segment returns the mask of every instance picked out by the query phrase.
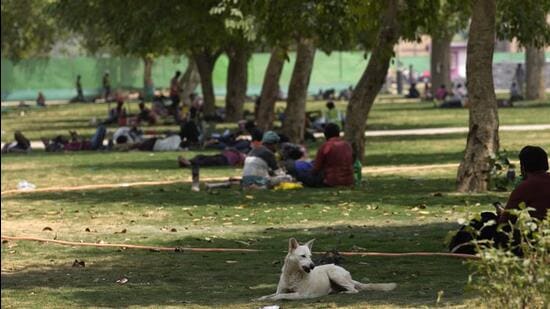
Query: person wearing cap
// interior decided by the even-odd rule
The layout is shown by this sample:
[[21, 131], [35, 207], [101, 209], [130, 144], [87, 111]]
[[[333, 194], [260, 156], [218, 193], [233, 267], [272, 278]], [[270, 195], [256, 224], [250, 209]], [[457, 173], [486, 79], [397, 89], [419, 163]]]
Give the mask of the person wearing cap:
[[[526, 206], [534, 209], [529, 215], [542, 221], [545, 218], [550, 207], [550, 174], [547, 172], [549, 168], [548, 160], [548, 156], [543, 148], [536, 146], [525, 146], [520, 152], [519, 157], [520, 161], [521, 173], [523, 180], [513, 191], [510, 196], [504, 210], [519, 209], [520, 203], [525, 203]], [[513, 219], [506, 210], [498, 214], [498, 223], [505, 223]]]
[[243, 171], [242, 183], [243, 187], [253, 187], [266, 188], [278, 183], [278, 176], [283, 176], [284, 174], [277, 164], [275, 154], [280, 138], [278, 134], [273, 131], [268, 131], [264, 133], [261, 141], [263, 145], [252, 149], [245, 159]]

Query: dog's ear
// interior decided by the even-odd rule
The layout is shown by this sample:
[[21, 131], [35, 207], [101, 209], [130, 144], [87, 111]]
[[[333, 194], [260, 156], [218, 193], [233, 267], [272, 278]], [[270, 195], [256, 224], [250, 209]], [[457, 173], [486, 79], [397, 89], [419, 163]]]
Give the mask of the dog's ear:
[[289, 252], [291, 252], [295, 250], [299, 245], [298, 241], [294, 238], [290, 238], [289, 241]]
[[312, 239], [306, 243], [305, 244], [311, 251], [312, 249], [313, 244], [315, 240], [315, 239]]

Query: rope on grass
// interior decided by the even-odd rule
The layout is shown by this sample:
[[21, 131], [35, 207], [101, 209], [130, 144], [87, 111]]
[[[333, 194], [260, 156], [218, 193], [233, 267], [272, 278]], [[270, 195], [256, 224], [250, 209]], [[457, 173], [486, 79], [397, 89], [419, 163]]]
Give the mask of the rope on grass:
[[[148, 181], [141, 182], [102, 184], [95, 184], [75, 186], [63, 186], [39, 188], [31, 190], [22, 190], [14, 189], [1, 192], [2, 197], [19, 194], [24, 194], [46, 192], [63, 192], [100, 189], [109, 189], [129, 187], [142, 186], [168, 185], [180, 183], [191, 183], [191, 177], [189, 177], [185, 180]], [[400, 171], [412, 171], [439, 168], [457, 167], [459, 164], [451, 163], [449, 164], [415, 165], [382, 166], [364, 167], [362, 168], [362, 172], [367, 173], [374, 173], [378, 174], [389, 173], [394, 173]], [[234, 178], [235, 177], [211, 177], [201, 178], [201, 181], [226, 181], [230, 178]]]
[[[76, 191], [85, 190], [102, 189], [121, 188], [139, 186], [167, 185], [181, 183], [188, 183], [192, 182], [190, 177], [186, 180], [176, 180], [158, 181], [138, 182], [126, 183], [104, 184], [98, 184], [75, 186], [69, 186], [51, 187], [41, 188], [30, 190], [18, 190], [18, 189], [2, 191], [1, 194], [3, 196], [7, 196], [11, 195], [28, 193], [51, 192], [61, 192]], [[229, 177], [211, 177], [202, 179], [200, 180], [204, 181], [225, 181], [229, 179]]]
[[[91, 243], [83, 242], [74, 242], [68, 241], [47, 239], [34, 237], [21, 237], [5, 236], [1, 235], [1, 240], [26, 241], [33, 241], [58, 244], [62, 245], [75, 246], [102, 247], [133, 249], [142, 249], [156, 251], [190, 252], [225, 252], [242, 253], [263, 252], [266, 250], [237, 248], [199, 248], [177, 247], [168, 247], [152, 246], [125, 244]], [[464, 254], [435, 252], [419, 252], [397, 253], [371, 252], [337, 252], [343, 256], [369, 256], [392, 257], [421, 256], [441, 256], [468, 259], [479, 259], [478, 256]], [[324, 254], [324, 252], [313, 252], [316, 254]]]

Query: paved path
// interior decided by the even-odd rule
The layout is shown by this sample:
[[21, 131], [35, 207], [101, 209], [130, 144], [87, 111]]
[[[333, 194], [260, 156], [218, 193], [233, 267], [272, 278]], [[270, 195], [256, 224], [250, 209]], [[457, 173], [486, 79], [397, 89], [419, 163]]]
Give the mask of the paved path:
[[[416, 129], [394, 130], [374, 130], [365, 132], [365, 136], [369, 137], [384, 136], [400, 136], [423, 135], [435, 135], [459, 133], [468, 133], [468, 127], [451, 127], [449, 128], [426, 128]], [[537, 124], [535, 125], [504, 125], [500, 126], [499, 131], [533, 131], [550, 130], [550, 124]], [[39, 141], [32, 141], [30, 146], [34, 149], [44, 149], [43, 143]], [[323, 133], [314, 133], [315, 137], [319, 138], [323, 137]], [[2, 143], [2, 148], [4, 144]]]

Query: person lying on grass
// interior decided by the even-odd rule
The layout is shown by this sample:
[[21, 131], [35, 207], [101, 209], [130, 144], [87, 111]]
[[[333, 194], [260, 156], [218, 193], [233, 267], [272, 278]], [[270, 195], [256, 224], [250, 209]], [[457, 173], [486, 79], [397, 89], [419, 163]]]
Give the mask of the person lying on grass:
[[[511, 226], [515, 223], [517, 219], [510, 211], [519, 210], [521, 204], [525, 204], [526, 207], [530, 208], [529, 213], [530, 216], [539, 220], [545, 219], [550, 208], [550, 174], [547, 172], [549, 168], [547, 154], [541, 147], [535, 146], [525, 146], [521, 151], [519, 155], [521, 169], [521, 173], [523, 180], [511, 193], [505, 208], [502, 208], [498, 202], [494, 204], [496, 208], [496, 212], [484, 212], [480, 214], [479, 218], [473, 219], [466, 225], [462, 226], [450, 242], [449, 250], [454, 253], [476, 254], [475, 246], [471, 242], [475, 237], [478, 241], [481, 240], [493, 241], [497, 246], [502, 247], [512, 246], [514, 254], [522, 256], [522, 252], [516, 246], [520, 235], [514, 234], [511, 242], [507, 234], [511, 232]], [[502, 228], [503, 233], [499, 231], [499, 224]], [[492, 220], [493, 224], [489, 224]]]
[[243, 188], [253, 188], [264, 189], [273, 187], [282, 182], [293, 180], [290, 176], [286, 175], [284, 171], [278, 166], [275, 155], [280, 138], [278, 134], [272, 131], [266, 131], [262, 138], [262, 145], [253, 149], [247, 156], [244, 163], [242, 182]]
[[5, 153], [27, 153], [31, 151], [31, 145], [30, 140], [29, 140], [23, 135], [21, 131], [15, 131], [14, 136], [14, 141], [10, 143], [6, 143], [0, 152]]
[[198, 155], [189, 160], [182, 156], [178, 156], [178, 163], [181, 168], [184, 168], [194, 166], [202, 167], [209, 166], [243, 166], [246, 155], [234, 148], [225, 148], [220, 154], [212, 155]]
[[90, 150], [106, 150], [110, 148], [109, 146], [105, 147], [103, 143], [107, 133], [107, 128], [103, 125], [99, 125], [96, 130], [96, 131], [92, 137], [88, 139], [81, 136], [75, 131], [69, 131], [70, 138], [65, 138], [64, 136], [60, 135], [52, 139], [41, 137], [41, 141], [42, 141], [45, 147], [45, 152], [71, 151]]
[[129, 150], [152, 151], [156, 152], [163, 151], [173, 151], [182, 150], [182, 139], [178, 134], [168, 133], [165, 137], [154, 137], [148, 138], [138, 141], [130, 141], [128, 136], [122, 135], [116, 138], [115, 143], [114, 149], [119, 150]]
[[223, 150], [229, 148], [234, 148], [242, 152], [249, 152], [251, 149], [251, 143], [248, 139], [244, 139], [243, 136], [249, 134], [246, 129], [246, 121], [242, 120], [238, 122], [238, 129], [232, 132], [228, 129], [221, 133], [215, 133], [211, 134], [209, 138], [204, 142], [204, 148]]

